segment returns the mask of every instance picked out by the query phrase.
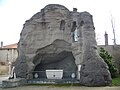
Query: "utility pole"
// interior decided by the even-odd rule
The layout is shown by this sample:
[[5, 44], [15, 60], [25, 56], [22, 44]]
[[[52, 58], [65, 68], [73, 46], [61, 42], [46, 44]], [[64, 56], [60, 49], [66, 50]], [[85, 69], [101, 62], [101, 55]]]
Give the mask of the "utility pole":
[[111, 21], [113, 32], [114, 39], [113, 40], [113, 44], [116, 45], [116, 41], [115, 28], [115, 22], [113, 20], [112, 13], [111, 15]]

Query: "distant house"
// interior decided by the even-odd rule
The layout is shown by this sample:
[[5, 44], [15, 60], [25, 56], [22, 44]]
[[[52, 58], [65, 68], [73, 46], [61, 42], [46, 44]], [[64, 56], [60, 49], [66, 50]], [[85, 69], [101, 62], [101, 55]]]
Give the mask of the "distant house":
[[7, 45], [6, 46], [2, 46], [2, 45], [1, 43], [0, 52], [0, 62], [10, 62], [8, 61], [13, 62], [16, 60], [16, 59], [18, 55], [17, 48], [17, 43], [13, 44]]

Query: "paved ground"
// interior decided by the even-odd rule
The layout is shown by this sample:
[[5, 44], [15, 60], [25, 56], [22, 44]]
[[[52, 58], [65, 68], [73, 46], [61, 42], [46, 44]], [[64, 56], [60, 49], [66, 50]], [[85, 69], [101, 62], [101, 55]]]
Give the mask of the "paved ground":
[[120, 90], [120, 87], [83, 87], [79, 86], [81, 87], [75, 86], [70, 86], [62, 87], [48, 86], [21, 86], [23, 87], [10, 88], [4, 89], [0, 88], [0, 90]]
[[1, 76], [0, 74], [0, 84], [2, 84], [2, 80], [4, 80], [8, 79], [8, 76], [7, 75]]

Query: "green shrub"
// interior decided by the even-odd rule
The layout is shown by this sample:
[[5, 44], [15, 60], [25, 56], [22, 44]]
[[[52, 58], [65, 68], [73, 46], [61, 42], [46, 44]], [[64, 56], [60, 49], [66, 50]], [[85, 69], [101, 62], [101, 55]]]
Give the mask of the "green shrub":
[[107, 64], [109, 68], [110, 74], [111, 72], [111, 77], [113, 78], [117, 77], [118, 73], [118, 70], [112, 59], [112, 55], [109, 54], [105, 49], [101, 47], [100, 49], [100, 53], [99, 54], [104, 60]]

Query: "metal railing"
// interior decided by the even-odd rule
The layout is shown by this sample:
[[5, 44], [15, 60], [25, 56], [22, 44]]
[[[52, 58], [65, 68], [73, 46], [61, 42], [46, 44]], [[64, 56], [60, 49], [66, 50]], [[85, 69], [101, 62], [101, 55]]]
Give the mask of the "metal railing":
[[[55, 79], [59, 79], [59, 76], [60, 78], [62, 74], [62, 78], [61, 79], [73, 79], [77, 78], [77, 76], [78, 72], [76, 71], [62, 71], [64, 72], [58, 71], [49, 71], [49, 73], [48, 73], [45, 71], [33, 71], [29, 73], [28, 74], [32, 76], [33, 79], [50, 79], [50, 78], [47, 77], [51, 77], [51, 79]], [[58, 77], [58, 78], [57, 78], [57, 77]]]
[[75, 83], [79, 83], [79, 80], [77, 78], [77, 73], [79, 72], [75, 71], [62, 71], [64, 72], [58, 71], [54, 71], [56, 72], [52, 71], [50, 73], [50, 70], [48, 74], [46, 71], [45, 71], [32, 71], [32, 72], [28, 74], [32, 75], [32, 78], [30, 79], [28, 79], [28, 84], [62, 84], [67, 83], [68, 84]]

